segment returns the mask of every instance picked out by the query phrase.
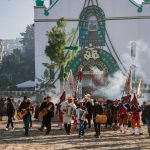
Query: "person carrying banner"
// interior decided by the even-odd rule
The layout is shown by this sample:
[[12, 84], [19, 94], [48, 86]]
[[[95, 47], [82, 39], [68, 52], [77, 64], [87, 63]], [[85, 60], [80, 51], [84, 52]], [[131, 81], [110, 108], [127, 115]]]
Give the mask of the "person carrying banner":
[[133, 135], [138, 134], [142, 135], [143, 134], [141, 130], [141, 126], [140, 122], [141, 118], [140, 120], [140, 114], [141, 110], [139, 106], [139, 104], [137, 100], [135, 93], [134, 96], [130, 104], [131, 106], [131, 119], [132, 133]]

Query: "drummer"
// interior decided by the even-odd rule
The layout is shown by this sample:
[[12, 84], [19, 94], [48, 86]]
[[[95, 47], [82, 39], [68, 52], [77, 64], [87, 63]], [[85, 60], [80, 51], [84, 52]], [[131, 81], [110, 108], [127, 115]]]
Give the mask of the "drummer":
[[96, 135], [95, 133], [95, 137], [100, 138], [101, 127], [99, 122], [98, 124], [96, 121], [96, 115], [104, 114], [103, 113], [104, 111], [102, 106], [103, 102], [103, 99], [99, 98], [98, 100], [94, 100], [93, 113], [93, 119], [95, 131]]
[[72, 96], [68, 97], [68, 99], [62, 103], [61, 108], [60, 108], [63, 113], [63, 120], [64, 126], [66, 133], [66, 134], [70, 135], [71, 133], [71, 122], [74, 111], [75, 113], [76, 105], [74, 104], [74, 100]]

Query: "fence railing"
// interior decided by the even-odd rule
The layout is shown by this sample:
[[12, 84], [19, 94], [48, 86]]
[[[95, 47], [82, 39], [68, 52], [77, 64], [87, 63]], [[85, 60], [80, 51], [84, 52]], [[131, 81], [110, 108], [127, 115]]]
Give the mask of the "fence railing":
[[35, 91], [0, 91], [0, 96], [9, 96], [18, 97], [29, 96], [27, 97], [35, 96]]

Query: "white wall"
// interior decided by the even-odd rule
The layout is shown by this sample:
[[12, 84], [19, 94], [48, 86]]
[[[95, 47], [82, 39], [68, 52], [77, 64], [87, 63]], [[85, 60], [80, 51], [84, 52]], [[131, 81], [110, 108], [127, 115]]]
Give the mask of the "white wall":
[[[150, 56], [148, 53], [148, 51], [150, 47], [150, 36], [149, 32], [150, 28], [150, 19], [141, 19], [139, 20], [123, 20], [113, 21], [115, 20], [110, 21], [110, 20], [106, 21], [106, 26], [109, 34], [111, 38], [113, 44], [120, 57], [126, 65], [128, 68], [129, 62], [128, 58], [129, 60], [130, 51], [127, 47], [130, 41], [138, 41], [142, 45], [143, 43], [143, 47], [141, 46], [139, 51], [138, 52], [140, 56], [136, 60], [141, 69], [144, 73], [146, 77], [150, 80], [148, 77], [150, 76], [150, 71], [147, 64], [149, 62]], [[44, 62], [49, 62], [49, 60], [45, 55], [44, 53], [45, 47], [47, 43], [46, 31], [49, 31], [55, 24], [55, 22], [36, 22], [42, 19], [58, 19], [62, 17], [67, 18], [71, 18], [75, 19], [79, 18], [80, 13], [82, 10], [84, 4], [84, 0], [63, 0], [59, 2], [49, 11], [49, 16], [45, 16], [44, 13], [44, 7], [35, 7], [34, 10], [35, 10], [34, 19], [36, 20], [35, 25], [35, 71], [36, 77], [40, 78], [43, 74], [44, 70], [44, 68], [42, 64]], [[131, 4], [128, 0], [98, 0], [99, 2], [99, 6], [104, 10], [106, 17], [115, 17], [138, 16], [150, 16], [150, 5], [145, 5], [142, 13], [138, 13], [136, 7]], [[78, 23], [79, 22], [67, 22], [68, 28], [69, 31], [72, 28], [76, 28]], [[147, 49], [142, 48], [146, 45], [147, 45]]]

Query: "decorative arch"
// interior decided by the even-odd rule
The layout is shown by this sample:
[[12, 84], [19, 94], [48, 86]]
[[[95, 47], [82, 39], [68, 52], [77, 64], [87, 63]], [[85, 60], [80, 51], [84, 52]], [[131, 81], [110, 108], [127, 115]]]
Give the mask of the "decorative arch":
[[76, 76], [77, 76], [78, 69], [82, 67], [83, 68], [88, 65], [89, 66], [96, 66], [99, 70], [103, 70], [105, 72], [105, 76], [112, 75], [117, 71], [120, 70], [118, 64], [112, 55], [106, 51], [102, 49], [98, 48], [87, 48], [80, 50], [75, 58], [66, 66], [65, 71], [67, 72], [71, 71], [69, 70], [71, 69], [75, 77]]
[[[79, 45], [82, 47], [88, 47], [90, 43], [91, 44], [94, 46], [105, 46], [105, 15], [103, 10], [99, 7], [95, 5], [91, 5], [93, 6], [89, 6], [85, 8], [84, 8], [80, 15], [79, 20]], [[91, 17], [95, 17], [96, 18], [95, 23], [93, 19], [93, 26], [97, 26], [97, 27], [96, 31], [90, 31], [89, 28], [89, 23], [91, 23], [91, 27], [92, 26], [92, 22], [90, 22], [90, 19]]]

